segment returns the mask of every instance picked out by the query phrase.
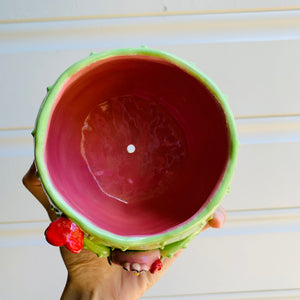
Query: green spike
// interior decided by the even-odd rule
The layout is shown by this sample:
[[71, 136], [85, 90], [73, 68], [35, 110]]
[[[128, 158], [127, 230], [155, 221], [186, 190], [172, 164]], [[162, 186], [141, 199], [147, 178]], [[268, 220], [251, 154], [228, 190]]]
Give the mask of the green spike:
[[227, 185], [226, 191], [226, 195], [228, 195], [230, 193], [231, 189], [231, 185], [229, 185], [228, 187]]
[[161, 242], [160, 245], [160, 249], [164, 249], [167, 243], [165, 242]]
[[31, 133], [32, 136], [34, 137], [36, 133], [36, 129], [33, 129]]
[[47, 92], [50, 92], [53, 86], [52, 84], [51, 86], [47, 86]]
[[98, 257], [108, 257], [110, 254], [110, 248], [103, 245], [99, 243], [95, 243], [91, 241], [86, 237], [84, 237], [84, 248], [89, 250], [97, 254]]

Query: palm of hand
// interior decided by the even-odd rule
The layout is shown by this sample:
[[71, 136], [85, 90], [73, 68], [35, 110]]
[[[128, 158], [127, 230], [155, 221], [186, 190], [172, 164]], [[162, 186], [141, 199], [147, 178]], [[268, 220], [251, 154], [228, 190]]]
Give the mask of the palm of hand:
[[[63, 248], [61, 248], [61, 252], [63, 259], [68, 271], [68, 281], [62, 299], [74, 299], [70, 296], [74, 293], [74, 286], [78, 287], [77, 293], [81, 293], [83, 294], [81, 298], [77, 295], [79, 299], [84, 299], [83, 295], [88, 298], [93, 292], [96, 299], [115, 299], [130, 300], [139, 299], [141, 295], [157, 282], [180, 253], [175, 254], [173, 258], [164, 260], [164, 268], [159, 272], [152, 274], [149, 272], [142, 272], [137, 277], [136, 273], [126, 271], [118, 265], [109, 265], [109, 264], [106, 258], [99, 258], [94, 254], [87, 250], [83, 250], [78, 254], [74, 254]], [[103, 298], [103, 294], [106, 294], [106, 298]]]

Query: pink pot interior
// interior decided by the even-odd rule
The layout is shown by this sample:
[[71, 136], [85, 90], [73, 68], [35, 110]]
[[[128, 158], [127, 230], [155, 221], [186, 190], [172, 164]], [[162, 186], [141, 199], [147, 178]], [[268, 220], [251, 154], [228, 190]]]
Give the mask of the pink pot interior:
[[118, 56], [97, 62], [84, 68], [70, 78], [59, 94], [53, 107], [46, 138], [45, 156], [49, 173], [54, 186], [70, 207], [98, 227], [118, 235], [129, 236], [151, 235], [165, 232], [188, 221], [201, 210], [218, 187], [224, 174], [228, 159], [229, 138], [224, 114], [216, 99], [203, 84], [180, 68], [158, 58], [142, 56]]

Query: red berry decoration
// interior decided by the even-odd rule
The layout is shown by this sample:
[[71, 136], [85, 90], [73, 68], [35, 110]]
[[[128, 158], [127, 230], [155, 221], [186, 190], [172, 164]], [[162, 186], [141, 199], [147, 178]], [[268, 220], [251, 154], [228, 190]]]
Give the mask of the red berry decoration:
[[46, 230], [45, 233], [46, 240], [53, 246], [64, 246], [70, 251], [74, 253], [79, 253], [83, 247], [84, 235], [83, 231], [74, 223], [66, 217], [61, 217], [50, 224]]
[[161, 270], [163, 265], [161, 260], [159, 259], [157, 259], [157, 260], [153, 262], [151, 266], [149, 271], [153, 274], [157, 271], [160, 271]]

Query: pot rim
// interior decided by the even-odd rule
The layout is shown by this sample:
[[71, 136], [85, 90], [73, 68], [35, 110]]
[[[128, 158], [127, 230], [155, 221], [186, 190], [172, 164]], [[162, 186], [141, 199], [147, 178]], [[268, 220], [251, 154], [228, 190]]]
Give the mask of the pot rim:
[[[140, 48], [128, 48], [116, 49], [98, 53], [92, 53], [89, 57], [85, 58], [74, 64], [62, 73], [53, 86], [47, 88], [48, 92], [40, 108], [36, 121], [34, 133], [35, 153], [35, 162], [43, 187], [51, 202], [81, 228], [85, 232], [99, 240], [104, 244], [108, 246], [124, 249], [131, 249], [135, 250], [161, 248], [168, 244], [181, 240], [190, 235], [204, 225], [220, 203], [229, 188], [237, 160], [237, 156], [239, 145], [238, 137], [233, 115], [227, 101], [227, 97], [219, 89], [212, 80], [200, 71], [192, 64], [172, 54], [163, 51], [142, 47]], [[176, 226], [164, 232], [158, 234], [143, 236], [121, 236], [102, 229], [96, 226], [68, 205], [57, 191], [51, 181], [44, 158], [48, 121], [52, 111], [52, 107], [61, 89], [70, 77], [87, 66], [101, 60], [117, 56], [128, 56], [130, 55], [137, 55], [150, 56], [162, 59], [182, 69], [204, 84], [209, 91], [213, 94], [223, 110], [227, 124], [229, 140], [229, 149], [227, 166], [219, 185], [213, 191], [201, 210], [195, 215], [183, 223]]]

